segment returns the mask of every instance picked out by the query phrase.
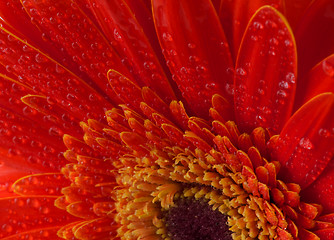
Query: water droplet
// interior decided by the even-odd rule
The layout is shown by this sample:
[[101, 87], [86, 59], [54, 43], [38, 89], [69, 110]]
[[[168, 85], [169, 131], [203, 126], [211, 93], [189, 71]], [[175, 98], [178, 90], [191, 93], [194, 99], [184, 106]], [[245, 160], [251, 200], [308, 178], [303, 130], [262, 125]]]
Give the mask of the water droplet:
[[170, 41], [168, 42], [173, 41], [173, 39], [171, 35], [172, 34], [167, 33], [169, 32], [164, 32], [162, 35], [163, 40], [166, 41]]
[[172, 50], [168, 50], [170, 51], [168, 52], [170, 56], [176, 56], [177, 54], [177, 53], [174, 49], [170, 49]]
[[301, 138], [299, 142], [299, 146], [305, 149], [309, 150], [313, 149], [314, 146], [313, 145], [309, 138]]
[[265, 23], [266, 27], [273, 28], [277, 28], [277, 24], [273, 21], [271, 20], [267, 20]]
[[294, 84], [296, 80], [295, 78], [295, 74], [291, 72], [286, 75], [286, 80], [289, 82], [287, 83]]
[[117, 30], [118, 29], [114, 29], [114, 37], [116, 41], [121, 41], [122, 40], [122, 36], [120, 34]]
[[32, 199], [30, 202], [30, 205], [35, 208], [39, 208], [41, 205], [40, 201], [36, 199]]
[[71, 101], [72, 101], [77, 98], [72, 94], [68, 93], [70, 94], [67, 94], [66, 98]]
[[235, 91], [234, 84], [226, 84], [225, 88], [226, 92], [230, 95], [234, 95]]
[[326, 129], [319, 129], [319, 135], [326, 138], [331, 136], [331, 133]]
[[191, 63], [195, 63], [199, 61], [199, 58], [195, 56], [189, 56], [189, 62]]
[[277, 90], [277, 96], [281, 98], [283, 98], [287, 97], [287, 93], [283, 90], [279, 90], [278, 92]]
[[15, 37], [11, 36], [13, 35], [8, 34], [7, 39], [10, 41], [15, 41], [16, 40]]
[[47, 61], [47, 58], [43, 55], [41, 53], [37, 53], [35, 56], [35, 61], [38, 63], [42, 63]]
[[32, 7], [29, 11], [31, 16], [32, 15], [33, 17], [33, 15], [37, 15], [38, 13], [37, 9], [33, 8]]
[[263, 29], [264, 27], [262, 23], [254, 21], [256, 22], [253, 23], [253, 27], [256, 29]]
[[333, 77], [334, 75], [334, 63], [329, 61], [329, 59], [325, 59], [322, 63], [322, 66], [323, 70], [328, 76]]
[[269, 55], [274, 56], [276, 56], [276, 52], [274, 50], [270, 50], [268, 51]]
[[52, 136], [61, 136], [62, 132], [59, 128], [55, 127], [51, 127], [49, 130], [49, 135]]
[[242, 90], [242, 92], [246, 90], [246, 86], [244, 84], [240, 84], [238, 87], [241, 92]]
[[2, 224], [2, 228], [5, 232], [10, 233], [13, 231], [13, 227], [12, 226], [8, 224], [4, 224], [3, 226]]
[[289, 47], [292, 46], [292, 42], [291, 41], [287, 39], [287, 40], [284, 41], [285, 46]]
[[241, 76], [246, 76], [247, 75], [246, 71], [242, 68], [237, 68], [236, 71], [237, 74]]
[[39, 209], [42, 214], [47, 214], [51, 211], [50, 210], [48, 207], [42, 206], [44, 207], [40, 207], [40, 209]]
[[187, 68], [186, 67], [182, 67], [181, 66], [180, 71], [182, 74], [187, 74], [188, 72]]
[[216, 88], [216, 84], [212, 82], [213, 83], [207, 83], [205, 86], [206, 89], [211, 90]]
[[284, 36], [286, 35], [286, 32], [283, 30], [281, 28], [278, 32], [279, 35]]
[[62, 68], [64, 67], [59, 66], [61, 65], [56, 64], [55, 69], [56, 72], [60, 74], [64, 73], [66, 71]]
[[284, 89], [288, 89], [290, 87], [288, 83], [289, 82], [283, 81], [282, 80], [279, 84], [279, 87]]
[[258, 41], [258, 36], [254, 35], [251, 35], [250, 39], [251, 37], [251, 40], [256, 41]]
[[275, 38], [271, 38], [269, 41], [270, 44], [277, 46], [279, 43], [279, 41]]
[[196, 66], [196, 71], [199, 73], [204, 73], [207, 69], [207, 68], [201, 65], [197, 65], [199, 66]]
[[257, 115], [256, 118], [257, 122], [260, 123], [264, 124], [266, 121], [266, 119], [261, 115]]
[[196, 44], [192, 43], [188, 43], [188, 48], [192, 49], [196, 48]]

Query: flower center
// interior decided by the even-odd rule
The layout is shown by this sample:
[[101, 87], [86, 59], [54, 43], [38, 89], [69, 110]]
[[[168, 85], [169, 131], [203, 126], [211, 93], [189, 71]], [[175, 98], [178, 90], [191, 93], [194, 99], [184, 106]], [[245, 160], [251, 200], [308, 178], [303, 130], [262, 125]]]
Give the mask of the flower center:
[[228, 228], [227, 221], [227, 216], [223, 214], [217, 210], [213, 210], [211, 206], [205, 202], [200, 200], [196, 200], [193, 198], [181, 198], [175, 202], [175, 206], [170, 208], [165, 214], [165, 220], [166, 228], [171, 239], [176, 240], [232, 240], [231, 233]]

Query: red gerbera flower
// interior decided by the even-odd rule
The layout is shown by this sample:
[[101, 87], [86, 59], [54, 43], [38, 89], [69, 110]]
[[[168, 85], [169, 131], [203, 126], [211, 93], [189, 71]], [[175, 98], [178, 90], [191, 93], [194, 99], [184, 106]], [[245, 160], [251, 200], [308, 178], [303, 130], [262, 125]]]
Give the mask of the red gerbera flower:
[[213, 239], [275, 239], [328, 240], [334, 237], [334, 55], [334, 2], [327, 0], [304, 1], [172, 0], [71, 0], [13, 0], [0, 2], [0, 64], [1, 93], [0, 98], [1, 148], [0, 239]]

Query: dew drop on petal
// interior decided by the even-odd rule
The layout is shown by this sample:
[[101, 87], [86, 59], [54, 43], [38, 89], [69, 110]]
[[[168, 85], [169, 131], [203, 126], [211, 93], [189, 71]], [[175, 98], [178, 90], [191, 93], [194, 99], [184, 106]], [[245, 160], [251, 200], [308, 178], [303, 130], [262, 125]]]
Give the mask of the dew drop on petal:
[[226, 84], [225, 89], [228, 94], [233, 95], [234, 95], [235, 91], [235, 89], [234, 84]]
[[263, 29], [264, 27], [262, 23], [254, 21], [256, 22], [253, 23], [253, 27], [256, 29]]
[[7, 224], [3, 224], [2, 227], [2, 228], [5, 232], [10, 233], [13, 231], [13, 227], [11, 225]]
[[301, 138], [299, 142], [299, 146], [303, 148], [304, 149], [310, 150], [313, 149], [314, 146], [313, 145], [309, 138]]
[[40, 201], [36, 199], [32, 199], [30, 202], [30, 205], [35, 208], [39, 208], [41, 205]]
[[277, 96], [281, 98], [283, 98], [287, 97], [287, 93], [283, 90], [279, 90], [278, 92], [277, 90]]
[[173, 39], [170, 33], [166, 32], [165, 31], [162, 35], [162, 37], [164, 41], [169, 41], [167, 42], [173, 41]]
[[321, 137], [323, 137], [327, 138], [331, 136], [331, 133], [326, 129], [321, 128], [320, 130], [319, 128], [319, 132], [318, 132]]
[[323, 70], [328, 76], [333, 77], [334, 75], [334, 63], [330, 62], [329, 61], [325, 59], [322, 63], [322, 66]]
[[169, 55], [172, 56], [176, 56], [177, 54], [177, 52], [173, 49], [172, 49], [168, 51]]
[[279, 43], [279, 42], [276, 38], [272, 38], [269, 40], [270, 44], [277, 46]]
[[187, 68], [186, 67], [182, 67], [181, 66], [180, 71], [182, 74], [187, 74], [188, 72]]
[[154, 69], [154, 63], [152, 62], [144, 62], [144, 64], [143, 64], [145, 69], [150, 70]]
[[286, 77], [286, 81], [288, 81], [288, 83], [294, 84], [296, 80], [295, 75], [295, 74], [291, 72], [287, 74]]
[[38, 52], [35, 56], [35, 61], [38, 63], [42, 63], [47, 61], [46, 57], [39, 53]]
[[193, 43], [188, 43], [188, 48], [192, 49], [196, 48], [196, 45]]
[[122, 40], [122, 36], [120, 34], [117, 30], [118, 29], [114, 29], [114, 37], [116, 41], [121, 41]]
[[287, 39], [287, 40], [284, 41], [285, 46], [289, 47], [292, 46], [292, 42], [291, 41]]
[[250, 39], [251, 37], [251, 41], [252, 40], [256, 42], [257, 40], [258, 42], [258, 36], [254, 35], [251, 35]]
[[271, 28], [277, 28], [277, 23], [275, 23], [275, 22], [271, 20], [267, 20], [265, 23], [266, 27]]
[[285, 89], [286, 89], [290, 88], [289, 83], [285, 81], [281, 81], [279, 84], [279, 87]]
[[195, 56], [191, 56], [193, 55], [189, 56], [189, 62], [191, 63], [195, 63], [199, 61], [199, 58]]
[[246, 76], [247, 75], [246, 71], [242, 68], [237, 68], [236, 71], [237, 74], [241, 76]]
[[269, 52], [269, 55], [274, 56], [276, 56], [276, 52], [273, 50], [269, 50], [268, 54]]
[[50, 213], [50, 209], [48, 207], [42, 206], [44, 207], [40, 207], [40, 209], [39, 209], [42, 214], [46, 214]]

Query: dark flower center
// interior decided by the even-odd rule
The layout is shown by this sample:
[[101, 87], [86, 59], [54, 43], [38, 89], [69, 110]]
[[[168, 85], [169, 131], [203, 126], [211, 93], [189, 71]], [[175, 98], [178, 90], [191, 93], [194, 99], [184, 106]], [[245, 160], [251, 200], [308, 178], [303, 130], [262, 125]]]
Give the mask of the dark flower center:
[[231, 232], [229, 231], [227, 223], [227, 216], [221, 213], [217, 210], [213, 210], [211, 206], [205, 202], [192, 199], [180, 199], [175, 201], [175, 206], [169, 209], [165, 214], [165, 219], [166, 227], [170, 237], [174, 240], [232, 240]]

